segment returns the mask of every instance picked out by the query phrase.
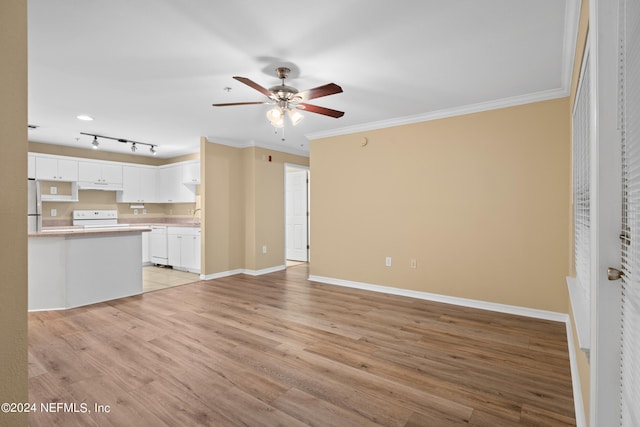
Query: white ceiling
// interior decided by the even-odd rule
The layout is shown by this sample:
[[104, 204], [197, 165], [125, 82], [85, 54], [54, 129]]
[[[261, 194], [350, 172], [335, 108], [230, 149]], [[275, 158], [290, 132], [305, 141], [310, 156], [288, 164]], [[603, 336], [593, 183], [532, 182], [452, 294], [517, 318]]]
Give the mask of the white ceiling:
[[[40, 127], [28, 132], [32, 141], [89, 148], [92, 138], [79, 132], [93, 133], [158, 145], [158, 156], [169, 157], [198, 151], [200, 136], [236, 146], [264, 146], [292, 152], [307, 153], [309, 138], [338, 134], [568, 95], [578, 17], [578, 0], [430, 0], [393, 2], [378, 0], [326, 0], [321, 2], [242, 0], [220, 2], [208, 0], [93, 0], [89, 1], [29, 0], [29, 99], [29, 123]], [[316, 99], [309, 103], [345, 111], [344, 117], [337, 119], [306, 112], [304, 121], [295, 128], [286, 123], [284, 143], [264, 116], [270, 105], [211, 107], [212, 103], [267, 100], [263, 95], [235, 80], [231, 76], [246, 76], [266, 88], [278, 84], [274, 69], [283, 64], [293, 69], [288, 84], [302, 90], [333, 82], [343, 87], [344, 93]], [[128, 153], [127, 145], [103, 139], [100, 149]], [[75, 118], [82, 113], [96, 118], [90, 123]], [[139, 155], [149, 155], [148, 150], [138, 150]]]

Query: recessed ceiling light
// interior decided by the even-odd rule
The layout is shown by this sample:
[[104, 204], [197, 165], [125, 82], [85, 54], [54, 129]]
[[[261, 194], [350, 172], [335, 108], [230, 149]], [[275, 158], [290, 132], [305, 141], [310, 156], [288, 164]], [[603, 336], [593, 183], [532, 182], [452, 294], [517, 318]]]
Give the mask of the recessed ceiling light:
[[77, 119], [85, 121], [90, 121], [94, 120], [94, 118], [88, 115], [79, 115], [78, 114]]

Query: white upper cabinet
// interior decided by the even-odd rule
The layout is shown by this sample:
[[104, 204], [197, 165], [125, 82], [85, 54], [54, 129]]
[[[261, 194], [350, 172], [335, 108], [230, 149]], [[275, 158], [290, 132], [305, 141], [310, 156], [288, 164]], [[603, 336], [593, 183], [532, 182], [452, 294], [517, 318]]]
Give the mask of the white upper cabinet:
[[36, 167], [35, 176], [37, 180], [62, 181], [78, 181], [78, 160], [60, 159], [53, 157], [36, 157]]
[[101, 160], [97, 160], [33, 153], [28, 154], [28, 178], [47, 181], [66, 181], [74, 183], [74, 188], [82, 190], [106, 190], [117, 191], [116, 197], [117, 203], [195, 203], [197, 186], [200, 182], [200, 160], [193, 160], [159, 166], [143, 165]]
[[130, 166], [128, 165], [123, 167], [123, 177], [122, 192], [117, 193], [117, 201], [125, 203], [141, 203], [145, 202], [150, 203], [156, 201], [156, 168], [148, 166]]
[[176, 165], [168, 165], [159, 167], [158, 172], [158, 202], [163, 203], [192, 203], [196, 201], [195, 189], [194, 186], [188, 186], [183, 183], [183, 165], [178, 164]]
[[123, 179], [123, 166], [110, 163], [90, 162], [80, 161], [78, 167], [78, 176], [81, 189], [106, 189], [117, 190], [122, 189]]
[[186, 163], [182, 165], [182, 182], [185, 184], [200, 184], [200, 161], [194, 161], [192, 162]]

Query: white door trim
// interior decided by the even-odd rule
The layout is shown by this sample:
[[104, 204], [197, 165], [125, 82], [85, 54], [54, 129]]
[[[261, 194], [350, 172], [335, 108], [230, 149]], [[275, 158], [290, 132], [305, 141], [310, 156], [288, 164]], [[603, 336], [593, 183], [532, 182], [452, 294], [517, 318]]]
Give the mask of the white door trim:
[[288, 258], [287, 219], [287, 199], [286, 195], [287, 187], [287, 169], [291, 168], [301, 171], [306, 171], [307, 175], [306, 192], [306, 206], [307, 210], [306, 227], [306, 241], [307, 245], [306, 258], [307, 263], [310, 259], [310, 252], [309, 248], [310, 242], [310, 189], [309, 181], [310, 177], [310, 167], [291, 163], [284, 163], [284, 183], [283, 181], [285, 195], [284, 206], [285, 215], [284, 219], [284, 228], [285, 232], [284, 239], [285, 244], [284, 247], [284, 257], [285, 265]]

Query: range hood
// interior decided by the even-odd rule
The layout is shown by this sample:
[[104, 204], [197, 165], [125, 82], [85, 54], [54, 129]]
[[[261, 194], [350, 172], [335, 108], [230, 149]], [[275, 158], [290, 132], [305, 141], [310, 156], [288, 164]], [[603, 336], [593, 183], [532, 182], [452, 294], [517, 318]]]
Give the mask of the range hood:
[[78, 190], [92, 190], [113, 191], [122, 191], [123, 189], [122, 183], [112, 183], [98, 182], [78, 181]]

